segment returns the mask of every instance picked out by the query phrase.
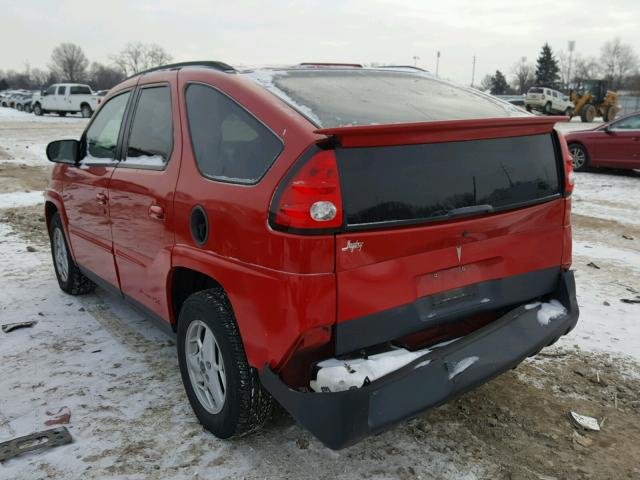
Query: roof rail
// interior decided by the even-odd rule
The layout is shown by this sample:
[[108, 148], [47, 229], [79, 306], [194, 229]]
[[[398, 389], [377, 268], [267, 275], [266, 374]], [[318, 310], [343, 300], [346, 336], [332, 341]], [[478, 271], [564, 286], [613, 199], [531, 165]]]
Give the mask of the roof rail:
[[237, 71], [233, 67], [223, 62], [215, 61], [189, 61], [187, 62], [183, 62], [163, 65], [151, 68], [134, 74], [127, 78], [127, 79], [157, 71], [166, 70], [175, 70], [192, 66], [209, 68], [230, 73]]
[[299, 64], [299, 66], [318, 67], [346, 67], [363, 68], [363, 64], [349, 63], [338, 63], [316, 62], [303, 62]]
[[406, 65], [379, 65], [371, 68], [379, 68], [400, 69], [400, 68], [404, 69], [408, 69], [420, 71], [429, 73], [428, 70], [416, 66]]

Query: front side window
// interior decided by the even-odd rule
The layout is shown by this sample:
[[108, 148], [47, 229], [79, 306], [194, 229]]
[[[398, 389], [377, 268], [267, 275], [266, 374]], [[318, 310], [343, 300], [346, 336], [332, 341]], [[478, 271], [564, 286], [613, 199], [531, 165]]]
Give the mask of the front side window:
[[86, 155], [83, 161], [84, 163], [109, 161], [115, 159], [119, 133], [130, 92], [125, 92], [109, 100], [97, 114], [87, 131], [85, 139], [86, 143]]
[[612, 124], [611, 128], [615, 130], [640, 130], [640, 115], [637, 115], [622, 119], [616, 123]]
[[136, 108], [128, 142], [126, 158], [127, 165], [158, 167], [163, 167], [170, 157], [173, 144], [173, 134], [171, 96], [168, 86], [142, 88]]
[[56, 91], [56, 87], [55, 86], [51, 86], [46, 90], [45, 94], [48, 95], [54, 95]]
[[57, 92], [58, 95], [64, 95], [66, 90], [66, 87], [64, 86], [59, 86]]
[[255, 183], [261, 178], [283, 149], [279, 139], [260, 122], [231, 99], [213, 88], [199, 84], [188, 85], [185, 95], [190, 135], [196, 162], [201, 174], [212, 179], [237, 183]]

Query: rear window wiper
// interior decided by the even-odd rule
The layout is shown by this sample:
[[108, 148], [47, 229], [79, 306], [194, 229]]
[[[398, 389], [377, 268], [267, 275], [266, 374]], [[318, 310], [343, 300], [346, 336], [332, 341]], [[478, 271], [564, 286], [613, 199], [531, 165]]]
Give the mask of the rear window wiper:
[[448, 211], [446, 215], [448, 218], [454, 217], [465, 216], [478, 214], [485, 213], [490, 213], [494, 210], [492, 205], [486, 204], [476, 205], [464, 207], [456, 208]]

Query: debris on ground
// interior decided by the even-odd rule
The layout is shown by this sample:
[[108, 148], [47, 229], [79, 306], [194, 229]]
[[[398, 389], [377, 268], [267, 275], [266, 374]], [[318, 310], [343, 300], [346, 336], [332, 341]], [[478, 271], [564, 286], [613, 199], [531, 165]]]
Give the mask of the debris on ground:
[[60, 427], [54, 429], [38, 432], [0, 443], [0, 463], [27, 452], [52, 448], [56, 446], [64, 445], [72, 442], [72, 438], [66, 427]]
[[596, 418], [583, 415], [577, 413], [572, 411], [569, 415], [572, 422], [576, 427], [581, 428], [585, 430], [600, 431], [600, 426]]
[[600, 269], [600, 268], [597, 264], [593, 262], [590, 262], [586, 265], [588, 266], [596, 269]]
[[621, 302], [629, 304], [640, 304], [640, 296], [637, 296], [637, 297], [633, 299], [623, 298], [622, 297]]
[[35, 321], [25, 321], [27, 322], [22, 322], [10, 323], [2, 325], [2, 331], [5, 333], [9, 333], [15, 330], [23, 328], [30, 328], [34, 326], [39, 322]]
[[574, 443], [581, 446], [586, 448], [592, 445], [593, 444], [593, 440], [586, 436], [574, 431], [573, 434], [572, 438]]
[[34, 246], [28, 245], [26, 249], [27, 249], [27, 251], [32, 253], [37, 251], [37, 250]]
[[61, 425], [70, 423], [71, 415], [71, 411], [68, 406], [63, 406], [56, 412], [47, 411], [45, 412], [47, 416], [54, 417], [44, 422], [45, 426]]
[[622, 234], [622, 238], [626, 239], [627, 240], [634, 240], [634, 237], [624, 234]]

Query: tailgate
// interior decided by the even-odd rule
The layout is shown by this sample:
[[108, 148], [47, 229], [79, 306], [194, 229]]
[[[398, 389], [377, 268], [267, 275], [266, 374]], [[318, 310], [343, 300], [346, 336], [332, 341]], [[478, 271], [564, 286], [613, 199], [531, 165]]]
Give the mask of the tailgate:
[[563, 222], [565, 203], [562, 194], [563, 171], [553, 127], [554, 120], [534, 118], [450, 122], [446, 129], [434, 124], [409, 125], [404, 132], [402, 125], [332, 129], [342, 145], [336, 149], [346, 227], [336, 238], [336, 264], [338, 291], [336, 346], [338, 354], [378, 343], [430, 327], [452, 322], [469, 315], [525, 301], [551, 291], [557, 281], [563, 250]]

